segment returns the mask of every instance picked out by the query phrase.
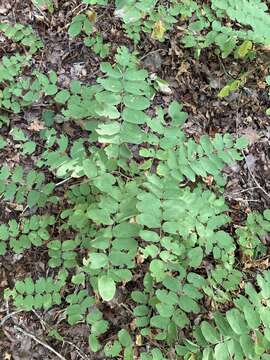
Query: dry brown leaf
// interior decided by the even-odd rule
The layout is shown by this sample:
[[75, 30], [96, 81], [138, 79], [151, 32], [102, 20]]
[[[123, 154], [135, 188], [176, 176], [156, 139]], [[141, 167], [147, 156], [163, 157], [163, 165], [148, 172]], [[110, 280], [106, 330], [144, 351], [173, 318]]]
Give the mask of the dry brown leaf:
[[136, 262], [137, 264], [141, 264], [144, 263], [145, 259], [142, 255], [138, 254], [136, 258]]
[[40, 121], [38, 119], [34, 119], [30, 124], [28, 128], [30, 131], [34, 131], [37, 132], [41, 130], [45, 129], [44, 124]]
[[96, 22], [97, 17], [97, 13], [94, 11], [89, 10], [89, 11], [86, 12], [87, 15], [89, 20], [92, 24]]
[[207, 184], [209, 186], [211, 186], [213, 182], [213, 178], [214, 180], [213, 176], [210, 175], [208, 176], [204, 178], [203, 177], [203, 182]]
[[189, 63], [188, 63], [184, 61], [183, 61], [178, 69], [177, 76], [186, 72], [187, 72], [190, 67]]
[[142, 336], [140, 335], [136, 335], [136, 345], [138, 346], [142, 346]]
[[249, 127], [243, 130], [243, 134], [246, 136], [249, 141], [250, 145], [252, 145], [256, 143], [259, 139], [260, 137], [257, 132], [257, 131], [252, 128], [253, 127]]
[[10, 3], [3, 1], [0, 5], [0, 14], [3, 15], [7, 14], [7, 13], [10, 9], [12, 7]]
[[264, 51], [270, 51], [270, 45], [265, 45], [260, 48]]
[[269, 268], [269, 258], [265, 258], [261, 260], [254, 260], [250, 259], [248, 260], [245, 258], [243, 262], [244, 266], [244, 269], [252, 269], [252, 268], [256, 269], [265, 270]]

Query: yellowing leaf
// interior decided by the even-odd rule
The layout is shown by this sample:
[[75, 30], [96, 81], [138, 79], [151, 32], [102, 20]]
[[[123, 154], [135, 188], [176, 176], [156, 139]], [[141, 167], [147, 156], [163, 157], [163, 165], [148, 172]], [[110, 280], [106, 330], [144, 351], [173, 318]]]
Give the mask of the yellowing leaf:
[[253, 45], [251, 41], [250, 40], [246, 40], [236, 49], [236, 53], [235, 53], [237, 58], [243, 59], [248, 53], [252, 48]]
[[136, 345], [138, 346], [142, 346], [142, 336], [140, 335], [136, 335]]
[[92, 24], [96, 22], [97, 14], [95, 11], [92, 11], [90, 10], [86, 12], [87, 15], [89, 20]]
[[220, 98], [223, 98], [229, 95], [230, 93], [230, 87], [231, 86], [227, 85], [223, 87], [218, 94], [219, 99]]
[[223, 87], [218, 94], [219, 99], [220, 98], [223, 98], [230, 95], [233, 92], [239, 89], [239, 87], [243, 85], [245, 83], [245, 79], [244, 77], [240, 80], [238, 79], [231, 82]]
[[238, 90], [240, 86], [241, 86], [243, 82], [240, 80], [235, 80], [231, 82], [229, 86], [230, 86], [230, 92], [232, 92]]
[[166, 29], [163, 22], [160, 20], [154, 24], [154, 25], [151, 37], [156, 40], [162, 41], [160, 40], [162, 40]]

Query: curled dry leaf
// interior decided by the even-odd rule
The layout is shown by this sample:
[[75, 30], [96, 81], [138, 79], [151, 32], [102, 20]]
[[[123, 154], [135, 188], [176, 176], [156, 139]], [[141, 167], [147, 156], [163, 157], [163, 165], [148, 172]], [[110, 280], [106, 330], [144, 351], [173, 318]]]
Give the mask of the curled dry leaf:
[[252, 145], [256, 143], [259, 139], [260, 137], [257, 131], [251, 127], [249, 127], [243, 130], [243, 132], [244, 136], [249, 140], [249, 144]]
[[44, 129], [45, 128], [43, 123], [37, 119], [34, 119], [30, 124], [28, 129], [31, 131], [37, 132]]

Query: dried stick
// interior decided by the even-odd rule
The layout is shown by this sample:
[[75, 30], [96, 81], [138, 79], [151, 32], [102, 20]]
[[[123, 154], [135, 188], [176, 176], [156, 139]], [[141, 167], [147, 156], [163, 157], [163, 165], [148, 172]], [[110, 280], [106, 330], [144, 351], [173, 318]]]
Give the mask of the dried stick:
[[0, 327], [2, 327], [6, 321], [10, 318], [11, 318], [15, 315], [19, 313], [25, 311], [23, 310], [18, 310], [16, 311], [15, 311], [11, 313], [10, 313], [3, 317], [0, 323]]
[[16, 325], [15, 324], [14, 329], [18, 331], [26, 336], [30, 337], [32, 339], [36, 342], [38, 343], [56, 355], [59, 359], [64, 360], [66, 360], [66, 358], [64, 357], [55, 350], [50, 346], [46, 343], [42, 341], [32, 334]]

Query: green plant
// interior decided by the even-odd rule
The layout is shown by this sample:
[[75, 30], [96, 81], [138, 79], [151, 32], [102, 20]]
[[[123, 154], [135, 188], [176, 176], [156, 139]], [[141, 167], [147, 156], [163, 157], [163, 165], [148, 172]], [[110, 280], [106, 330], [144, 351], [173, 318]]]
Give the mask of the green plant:
[[29, 65], [29, 61], [31, 58], [30, 54], [26, 56], [24, 55], [16, 54], [9, 57], [7, 56], [3, 56], [0, 66], [0, 83], [2, 83], [6, 81], [11, 81], [19, 75], [24, 67], [28, 65]]
[[19, 103], [14, 99], [10, 99], [11, 95], [9, 94], [12, 90], [16, 93], [20, 90], [12, 88], [11, 84], [15, 83], [16, 79], [21, 73], [24, 67], [30, 64], [29, 63], [31, 56], [26, 56], [18, 54], [8, 57], [4, 56], [0, 65], [0, 82], [2, 89], [0, 89], [0, 107], [5, 108], [11, 109], [15, 112], [18, 111]]
[[13, 24], [7, 23], [1, 23], [0, 26], [0, 32], [3, 32], [6, 37], [14, 42], [19, 43], [27, 48], [30, 54], [33, 54], [43, 47], [43, 43], [41, 39], [35, 34], [31, 26], [18, 23]]
[[96, 308], [93, 308], [89, 313], [86, 320], [87, 322], [90, 326], [90, 333], [88, 341], [89, 341], [89, 345], [93, 352], [96, 352], [101, 349], [101, 345], [98, 339], [98, 337], [105, 333], [108, 329], [109, 325], [108, 321], [104, 320], [103, 317], [102, 312]]
[[1, 182], [0, 189], [0, 193], [4, 200], [11, 202], [15, 200], [17, 204], [22, 205], [26, 203], [30, 208], [35, 207], [33, 206], [41, 207], [45, 205], [47, 201], [57, 202], [57, 197], [51, 196], [54, 189], [54, 183], [49, 183], [45, 184], [45, 177], [43, 173], [32, 170], [26, 174], [22, 166], [16, 166], [11, 173], [10, 169], [7, 165], [3, 165], [0, 170], [0, 176]]
[[68, 32], [71, 37], [75, 37], [79, 35], [81, 33], [85, 33], [83, 34], [90, 35], [93, 31], [93, 25], [86, 14], [80, 14], [74, 17], [73, 17], [72, 21], [68, 30]]
[[8, 116], [4, 114], [0, 113], [0, 127], [1, 129], [3, 125], [8, 126], [10, 122]]
[[270, 230], [270, 210], [265, 210], [263, 214], [258, 214], [260, 213], [255, 212], [248, 214], [245, 226], [236, 229], [237, 241], [243, 254], [248, 257], [255, 258], [261, 255], [266, 253], [266, 246], [262, 242], [263, 238]]
[[136, 43], [140, 41], [140, 35], [141, 31], [152, 34], [152, 38], [159, 41], [163, 41], [165, 33], [167, 30], [171, 29], [173, 24], [177, 22], [176, 17], [180, 14], [178, 1], [172, 1], [172, 5], [170, 7], [161, 5], [157, 6], [158, 2], [157, 0], [150, 0], [146, 1], [138, 0], [132, 0], [126, 1], [120, 0], [116, 0], [115, 3], [116, 6], [115, 15], [123, 20], [124, 24], [124, 28], [129, 37]]
[[102, 58], [103, 58], [109, 55], [110, 49], [110, 44], [106, 43], [103, 42], [103, 39], [101, 34], [98, 34], [94, 37], [89, 37], [84, 39], [84, 43], [87, 47], [91, 47], [94, 53], [98, 55]]
[[132, 342], [131, 338], [129, 334], [126, 330], [123, 329], [118, 332], [118, 340], [107, 342], [104, 348], [104, 354], [109, 358], [113, 358], [118, 357], [124, 348], [123, 356], [124, 354], [124, 359], [131, 359], [133, 356], [133, 350], [131, 346]]
[[25, 249], [29, 249], [33, 245], [37, 247], [43, 245], [44, 242], [49, 240], [50, 236], [49, 232], [47, 228], [55, 223], [55, 220], [53, 216], [40, 216], [34, 215], [29, 218], [23, 218], [19, 223], [14, 219], [10, 220], [7, 224], [1, 224], [0, 227], [1, 231], [0, 240], [0, 254], [3, 255], [5, 254], [8, 246], [16, 253], [22, 253]]
[[[268, 13], [268, 8], [266, 4], [262, 1], [258, 0], [252, 1], [248, 0], [232, 1], [224, 0], [226, 1], [216, 0], [212, 0], [211, 3], [213, 10], [222, 17], [227, 16], [232, 20], [237, 22], [247, 27], [251, 27], [251, 30], [247, 30], [247, 39], [249, 39], [256, 43], [265, 44], [269, 44], [270, 37], [267, 29], [270, 24], [270, 17]], [[254, 4], [256, 7], [256, 12], [254, 12]]]
[[56, 176], [61, 178], [70, 176], [71, 177], [78, 178], [84, 175], [83, 166], [83, 162], [86, 158], [86, 149], [83, 143], [88, 139], [80, 139], [76, 141], [71, 145], [68, 137], [62, 134], [58, 139], [54, 130], [47, 131], [46, 130], [42, 136], [45, 141], [46, 138], [45, 147], [46, 149], [41, 156], [36, 165], [40, 167], [47, 166]]
[[60, 271], [56, 278], [49, 277], [45, 278], [40, 277], [37, 281], [33, 281], [32, 277], [28, 277], [23, 280], [19, 280], [15, 282], [15, 286], [12, 290], [8, 289], [5, 290], [5, 298], [7, 299], [11, 297], [14, 301], [14, 305], [22, 309], [29, 311], [35, 309], [43, 309], [48, 310], [54, 305], [61, 303], [61, 291], [65, 285], [67, 277], [67, 273], [64, 271]]
[[5, 139], [1, 136], [0, 137], [0, 149], [4, 149], [6, 147], [7, 143]]
[[16, 79], [10, 78], [9, 81], [5, 81], [3, 91], [0, 90], [0, 106], [4, 109], [11, 110], [15, 113], [19, 113], [23, 107], [27, 107], [38, 101], [43, 96], [51, 96], [56, 94], [58, 90], [57, 83], [57, 77], [55, 71], [50, 71], [47, 76], [37, 71], [33, 71], [33, 73], [29, 76], [22, 77], [16, 81]]
[[10, 131], [10, 134], [15, 142], [18, 142], [23, 143], [21, 147], [22, 153], [24, 155], [31, 155], [36, 149], [36, 143], [33, 141], [29, 140], [29, 139], [22, 130], [16, 127]]
[[[74, 17], [68, 31], [70, 36], [73, 38], [81, 34], [86, 35], [84, 38], [84, 45], [91, 48], [95, 54], [99, 55], [102, 58], [108, 56], [110, 49], [110, 43], [104, 43], [102, 35], [99, 32], [94, 35], [95, 30], [93, 26], [96, 20], [96, 13], [93, 11], [89, 11], [84, 14], [80, 14]], [[96, 1], [93, 1], [89, 4], [96, 3]], [[100, 1], [103, 2], [105, 1]]]
[[62, 242], [58, 240], [51, 240], [47, 245], [48, 249], [48, 254], [50, 258], [48, 265], [53, 268], [58, 267], [62, 266], [61, 265], [65, 268], [75, 267], [77, 264], [76, 259], [77, 255], [75, 251], [74, 251], [80, 244], [81, 243], [76, 240], [66, 240]]
[[42, 10], [47, 10], [51, 13], [55, 12], [54, 11], [54, 4], [53, 0], [32, 0], [35, 6], [41, 9]]
[[[206, 5], [198, 5], [195, 1], [186, 0], [183, 5], [179, 7], [179, 11], [183, 17], [191, 17], [191, 12], [195, 15], [195, 19], [190, 23], [182, 41], [186, 47], [195, 47], [198, 55], [201, 49], [214, 45], [220, 49], [221, 55], [224, 58], [234, 53], [235, 58], [246, 58], [254, 56], [253, 48], [253, 44], [263, 44], [265, 45], [269, 43], [269, 35], [267, 29], [267, 25], [270, 21], [270, 16], [267, 12], [267, 7], [262, 1], [256, 1], [256, 5], [251, 1], [247, 0], [235, 1], [229, 1], [211, 0], [210, 6]], [[240, 29], [232, 25], [239, 23], [242, 27]], [[224, 25], [224, 20], [231, 21], [226, 25]], [[259, 12], [254, 13], [254, 5]], [[190, 8], [186, 9], [189, 4]]]
[[[20, 80], [13, 75], [2, 82], [11, 104], [4, 103], [3, 107], [15, 113], [41, 99], [47, 99], [42, 118], [44, 127], [33, 141], [29, 139], [26, 132], [18, 127], [12, 127], [9, 140], [19, 148], [21, 156], [35, 154], [35, 165], [40, 170], [27, 170], [20, 166], [2, 165], [0, 172], [0, 193], [3, 201], [10, 203], [19, 211], [18, 218], [0, 225], [0, 256], [8, 250], [20, 253], [33, 247], [40, 247], [44, 253], [51, 272], [59, 271], [56, 281], [54, 276], [35, 280], [30, 277], [15, 283], [14, 288], [6, 290], [6, 298], [12, 297], [15, 307], [29, 311], [60, 306], [70, 327], [82, 322], [89, 330], [89, 346], [92, 352], [103, 351], [103, 357], [131, 360], [136, 356], [141, 360], [194, 359], [266, 359], [269, 350], [268, 313], [270, 272], [257, 276], [257, 291], [246, 280], [246, 274], [239, 270], [238, 253], [259, 258], [263, 255], [262, 240], [269, 231], [269, 209], [262, 214], [254, 212], [235, 230], [223, 193], [226, 179], [222, 171], [225, 166], [242, 160], [242, 152], [249, 141], [229, 134], [189, 138], [183, 129], [188, 116], [179, 101], [168, 101], [164, 106], [155, 106], [159, 101], [147, 71], [141, 68], [138, 58], [125, 47], [119, 47], [116, 53], [114, 63], [102, 62], [100, 66], [101, 73], [91, 85], [73, 79], [67, 88], [59, 88], [57, 75], [52, 71], [46, 75], [36, 71]], [[144, 31], [152, 33], [158, 23], [162, 31], [154, 35], [161, 40], [165, 37], [165, 28], [175, 21], [166, 21], [163, 6], [152, 8], [157, 3], [141, 2], [122, 4], [133, 6], [145, 27]], [[196, 7], [192, 1], [172, 2], [171, 16], [191, 16]], [[114, 312], [124, 307], [130, 319], [124, 326], [111, 323], [109, 308]], [[70, 31], [74, 36], [90, 28], [85, 14], [71, 24]], [[81, 126], [84, 131], [75, 137], [63, 131], [68, 122], [74, 122], [75, 127]], [[14, 73], [21, 74], [20, 60], [15, 62]], [[149, 15], [144, 6], [156, 10]], [[54, 331], [54, 337], [61, 341], [61, 335]], [[241, 292], [244, 282], [246, 296]], [[4, 116], [2, 122], [8, 124], [8, 119]], [[138, 344], [147, 345], [138, 350]]]
[[108, 1], [109, 0], [83, 0], [81, 1], [85, 4], [94, 5], [107, 5]]
[[268, 353], [270, 348], [269, 329], [269, 320], [268, 316], [269, 312], [268, 302], [270, 297], [269, 290], [270, 272], [267, 271], [257, 276], [257, 283], [260, 289], [256, 291], [251, 283], [246, 283], [245, 288], [245, 296], [241, 295], [234, 299], [234, 307], [223, 314], [219, 312], [214, 312], [210, 321], [204, 320], [199, 325], [194, 328], [192, 341], [188, 339], [184, 340], [184, 344], [176, 347], [177, 354], [185, 359], [192, 358], [192, 354], [198, 359], [204, 359], [208, 358], [219, 359], [229, 359], [233, 357], [236, 359], [269, 359]]
[[240, 79], [230, 81], [228, 84], [227, 84], [219, 91], [218, 96], [219, 98], [223, 98], [230, 95], [234, 92], [236, 91], [244, 85], [247, 79], [245, 74], [243, 74], [243, 75], [238, 78]]
[[[91, 307], [95, 304], [95, 300], [94, 297], [90, 296], [86, 290], [80, 290], [79, 292], [72, 294], [68, 295], [66, 298], [67, 303], [69, 304], [66, 309], [66, 313], [68, 318], [68, 323], [72, 325], [76, 324], [77, 323], [82, 320], [86, 320], [86, 315], [87, 309]], [[72, 280], [76, 284], [78, 284], [74, 276]]]
[[219, 265], [211, 271], [208, 275], [207, 279], [199, 279], [204, 284], [202, 288], [205, 294], [216, 302], [221, 303], [225, 303], [230, 300], [233, 292], [237, 290], [243, 276], [241, 272], [236, 269], [221, 266], [223, 265]]

